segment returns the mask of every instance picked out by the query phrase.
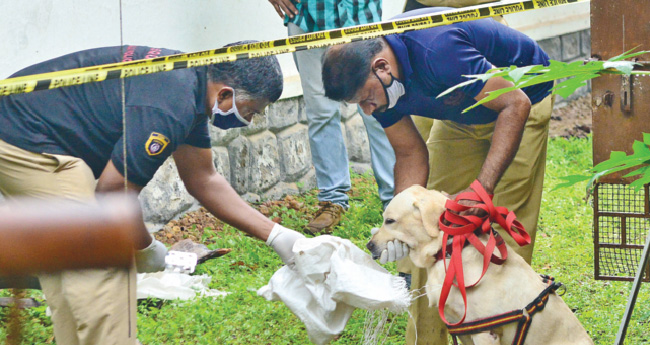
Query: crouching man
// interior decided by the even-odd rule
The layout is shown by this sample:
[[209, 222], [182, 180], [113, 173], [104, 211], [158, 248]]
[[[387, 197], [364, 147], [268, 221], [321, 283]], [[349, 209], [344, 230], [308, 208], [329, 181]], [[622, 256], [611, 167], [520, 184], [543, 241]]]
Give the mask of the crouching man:
[[[212, 213], [227, 223], [268, 243], [286, 264], [291, 261], [293, 243], [303, 235], [274, 223], [242, 200], [224, 177], [217, 173], [213, 164], [208, 128], [209, 124], [225, 129], [246, 126], [254, 115], [279, 98], [283, 87], [283, 77], [276, 57], [260, 58], [161, 73], [125, 79], [123, 90], [120, 79], [44, 91], [0, 97], [0, 191], [8, 197], [27, 196], [46, 199], [56, 196], [91, 203], [96, 193], [122, 192], [126, 189], [138, 192], [145, 186], [166, 158], [173, 156], [180, 176], [190, 194]], [[135, 268], [78, 270], [39, 275], [39, 279], [51, 309], [56, 343], [70, 345], [119, 344], [136, 344], [136, 319]], [[16, 73], [12, 77], [175, 54], [179, 51], [141, 46], [126, 46], [93, 49], [70, 54], [28, 67]], [[138, 272], [162, 271], [167, 250], [163, 244], [151, 238], [143, 224], [137, 238], [135, 262]]]

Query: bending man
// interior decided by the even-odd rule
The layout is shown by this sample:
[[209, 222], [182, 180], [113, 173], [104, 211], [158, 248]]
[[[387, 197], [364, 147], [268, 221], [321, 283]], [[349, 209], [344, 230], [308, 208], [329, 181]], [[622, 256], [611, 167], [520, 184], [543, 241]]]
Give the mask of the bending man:
[[[464, 114], [462, 110], [485, 97], [485, 93], [513, 85], [502, 78], [493, 78], [486, 82], [470, 84], [439, 99], [435, 98], [448, 88], [467, 80], [464, 75], [482, 74], [494, 67], [549, 64], [548, 56], [532, 39], [491, 19], [485, 19], [386, 36], [382, 38], [333, 47], [325, 54], [323, 72], [326, 95], [332, 99], [358, 103], [365, 113], [372, 114], [382, 125], [396, 153], [395, 178], [395, 193], [415, 184], [455, 194], [469, 189], [470, 182], [477, 179], [488, 193], [495, 194], [494, 203], [514, 211], [534, 240], [541, 199], [549, 121], [552, 109], [551, 84], [538, 85], [505, 94]], [[446, 330], [435, 310], [415, 305], [413, 316], [417, 325], [419, 344], [447, 344]], [[423, 141], [409, 115], [416, 115], [435, 119], [427, 144]], [[417, 289], [425, 285], [426, 271], [413, 269], [412, 288]], [[533, 246], [519, 247], [507, 236], [503, 236], [530, 264]], [[410, 11], [397, 17], [415, 16], [442, 10], [438, 8]], [[414, 344], [415, 332], [409, 332], [407, 343]]]
[[[224, 177], [217, 173], [213, 164], [208, 127], [209, 123], [224, 129], [246, 126], [254, 115], [279, 98], [282, 91], [283, 79], [279, 64], [274, 56], [148, 75], [124, 80], [124, 104], [120, 79], [4, 97], [0, 97], [0, 191], [7, 196], [25, 195], [40, 198], [63, 197], [75, 200], [92, 202], [96, 193], [124, 191], [126, 183], [129, 190], [140, 192], [167, 157], [172, 156], [189, 193], [218, 218], [268, 243], [286, 264], [291, 261], [293, 243], [303, 235], [274, 223], [243, 201]], [[136, 344], [135, 270], [112, 269], [66, 271], [38, 276], [51, 309], [57, 343], [69, 345], [86, 344]], [[172, 50], [139, 46], [124, 46], [93, 49], [70, 54], [28, 67], [11, 77], [181, 53]], [[139, 272], [162, 270], [167, 249], [160, 242], [153, 240], [143, 225], [139, 234], [135, 262]], [[122, 123], [123, 109], [126, 116], [126, 131]]]

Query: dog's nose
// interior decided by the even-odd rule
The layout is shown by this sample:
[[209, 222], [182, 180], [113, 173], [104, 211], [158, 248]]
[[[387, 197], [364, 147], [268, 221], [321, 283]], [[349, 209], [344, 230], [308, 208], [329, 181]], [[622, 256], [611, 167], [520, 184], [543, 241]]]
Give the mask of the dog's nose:
[[373, 241], [369, 241], [366, 246], [372, 255], [373, 260], [377, 260], [379, 257], [379, 256], [376, 252], [377, 247]]

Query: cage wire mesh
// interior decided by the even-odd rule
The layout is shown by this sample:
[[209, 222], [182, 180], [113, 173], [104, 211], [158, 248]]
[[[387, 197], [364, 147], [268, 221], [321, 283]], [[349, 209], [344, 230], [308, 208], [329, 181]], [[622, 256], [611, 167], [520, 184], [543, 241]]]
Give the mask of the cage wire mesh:
[[[611, 280], [630, 281], [634, 280], [646, 239], [650, 230], [650, 219], [649, 188], [646, 184], [641, 190], [636, 191], [627, 184], [620, 184], [598, 183], [595, 188], [594, 199], [594, 234], [595, 279], [602, 280]], [[650, 266], [647, 265], [642, 278], [644, 282], [650, 282]]]

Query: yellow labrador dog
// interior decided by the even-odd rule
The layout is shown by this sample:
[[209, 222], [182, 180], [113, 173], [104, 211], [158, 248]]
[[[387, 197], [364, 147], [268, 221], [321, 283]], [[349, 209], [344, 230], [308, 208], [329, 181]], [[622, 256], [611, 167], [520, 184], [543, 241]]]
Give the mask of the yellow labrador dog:
[[[386, 247], [388, 242], [397, 239], [407, 244], [410, 248], [409, 257], [415, 265], [427, 270], [428, 278], [426, 289], [430, 306], [437, 309], [445, 271], [442, 260], [435, 260], [436, 255], [442, 248], [442, 234], [438, 226], [439, 217], [443, 213], [447, 197], [438, 191], [428, 190], [419, 186], [414, 186], [402, 192], [395, 197], [384, 212], [384, 223], [367, 245], [376, 259]], [[523, 308], [533, 301], [548, 286], [540, 277], [512, 248], [508, 247], [508, 257], [504, 264], [500, 265], [491, 264], [482, 280], [474, 287], [467, 289], [467, 313], [465, 322], [477, 320]], [[545, 308], [533, 315], [529, 330], [525, 339], [527, 345], [578, 344], [593, 344], [587, 333], [572, 312], [559, 296], [551, 292]], [[511, 345], [516, 334], [517, 321], [481, 333], [459, 337], [463, 344], [489, 345]], [[466, 246], [462, 252], [463, 264], [466, 284], [472, 284], [481, 276], [483, 264], [483, 256], [472, 246]], [[445, 316], [451, 322], [456, 322], [462, 318], [464, 311], [464, 304], [459, 290], [453, 287], [445, 305]], [[487, 241], [487, 235], [482, 235], [480, 239], [485, 245]]]

